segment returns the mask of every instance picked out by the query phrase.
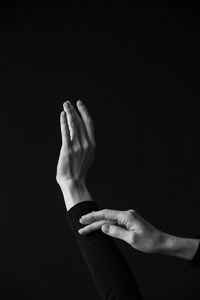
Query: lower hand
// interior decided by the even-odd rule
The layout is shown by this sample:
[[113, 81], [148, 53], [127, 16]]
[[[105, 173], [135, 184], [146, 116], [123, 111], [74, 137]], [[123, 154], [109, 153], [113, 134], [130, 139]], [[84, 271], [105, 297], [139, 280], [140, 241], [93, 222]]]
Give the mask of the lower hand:
[[80, 229], [79, 232], [81, 234], [87, 234], [95, 230], [101, 229], [103, 233], [115, 238], [123, 240], [129, 244], [134, 248], [143, 252], [152, 253], [156, 253], [160, 252], [165, 242], [166, 235], [142, 218], [138, 213], [133, 210], [124, 211], [120, 211], [108, 209], [103, 209], [105, 210], [95, 211], [83, 216], [80, 220], [80, 224], [85, 224], [86, 226]]

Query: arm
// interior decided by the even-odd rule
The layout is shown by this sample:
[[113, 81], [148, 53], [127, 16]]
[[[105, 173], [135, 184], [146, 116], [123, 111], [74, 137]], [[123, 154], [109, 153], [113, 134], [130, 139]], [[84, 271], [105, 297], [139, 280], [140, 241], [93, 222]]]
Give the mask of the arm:
[[79, 230], [79, 233], [84, 235], [95, 230], [101, 229], [103, 233], [104, 233], [112, 237], [119, 238], [130, 244], [134, 248], [140, 251], [148, 253], [152, 253], [163, 254], [173, 256], [187, 260], [191, 262], [199, 246], [199, 239], [184, 238], [165, 233], [159, 230], [142, 218], [137, 212], [133, 210], [123, 211], [119, 211], [106, 209], [104, 210], [93, 212], [86, 215], [82, 216], [81, 223], [86, 225], [85, 227]]
[[95, 146], [94, 141], [93, 124], [85, 106], [78, 104], [78, 108], [81, 115], [82, 119], [78, 115], [72, 105], [68, 106], [64, 106], [65, 113], [61, 113], [61, 123], [62, 145], [58, 162], [56, 179], [62, 191], [67, 210], [67, 217], [77, 243], [87, 266], [101, 296], [105, 300], [141, 300], [141, 298], [136, 282], [131, 271], [122, 255], [112, 240], [101, 232], [94, 232], [86, 236], [82, 236], [77, 231], [84, 226], [78, 221], [82, 215], [98, 209], [97, 205], [93, 200], [86, 186], [85, 181], [87, 171], [93, 159]]
[[167, 234], [163, 233], [164, 237], [163, 240], [163, 244], [160, 250], [160, 254], [163, 254], [172, 256], [190, 261], [194, 258], [194, 256], [197, 251], [199, 244], [199, 239], [188, 238], [175, 236], [170, 234]]

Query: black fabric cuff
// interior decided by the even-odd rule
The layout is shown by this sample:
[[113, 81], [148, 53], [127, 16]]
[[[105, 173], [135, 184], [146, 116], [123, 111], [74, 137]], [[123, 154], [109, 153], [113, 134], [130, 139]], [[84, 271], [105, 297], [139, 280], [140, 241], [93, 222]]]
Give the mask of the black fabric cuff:
[[79, 222], [79, 219], [84, 215], [96, 210], [98, 210], [98, 208], [97, 204], [93, 201], [84, 201], [77, 204], [71, 208], [69, 209], [71, 210], [67, 211], [67, 216], [68, 220], [71, 225], [73, 229], [78, 230], [83, 227], [86, 226]]

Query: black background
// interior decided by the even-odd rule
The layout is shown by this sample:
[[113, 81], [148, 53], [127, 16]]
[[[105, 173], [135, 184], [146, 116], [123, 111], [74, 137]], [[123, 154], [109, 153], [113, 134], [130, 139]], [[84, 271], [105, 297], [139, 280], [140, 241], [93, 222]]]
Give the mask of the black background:
[[[165, 232], [191, 237], [200, 231], [199, 210], [199, 166], [200, 162], [199, 145], [199, 32], [199, 12], [195, 6], [171, 5], [167, 3], [134, 2], [121, 6], [115, 4], [95, 7], [80, 5], [74, 6], [57, 1], [53, 4], [32, 2], [14, 4], [7, 2], [0, 10], [0, 52], [1, 174], [0, 247], [0, 299], [100, 299], [67, 223], [63, 198], [55, 179], [57, 161], [61, 143], [59, 123], [59, 116], [64, 100], [71, 100], [74, 105], [79, 98], [85, 102], [94, 120], [97, 145], [96, 158], [87, 180], [88, 187], [100, 208], [135, 209], [150, 222]], [[199, 271], [183, 261], [169, 257], [148, 255], [137, 252], [121, 241], [116, 241], [127, 260], [137, 280], [144, 299], [200, 299]]]

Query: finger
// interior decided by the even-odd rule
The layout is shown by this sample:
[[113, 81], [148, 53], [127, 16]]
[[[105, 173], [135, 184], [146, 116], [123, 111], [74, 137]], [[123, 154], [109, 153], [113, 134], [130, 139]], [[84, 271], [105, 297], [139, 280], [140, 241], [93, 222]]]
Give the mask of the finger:
[[[82, 117], [79, 115], [75, 109], [77, 116], [77, 118], [79, 122], [81, 136], [81, 140], [82, 146], [85, 151], [85, 155], [83, 158], [83, 166], [82, 170], [83, 170], [82, 174], [81, 174], [84, 179], [93, 161], [94, 157], [94, 150], [95, 150], [93, 146], [95, 146], [94, 139], [92, 142], [88, 135], [87, 130]], [[78, 103], [80, 102], [77, 102], [77, 106], [78, 108]], [[79, 111], [80, 113], [80, 110]]]
[[74, 116], [74, 119], [76, 119], [76, 125], [78, 129], [78, 132], [80, 140], [83, 146], [85, 146], [85, 143], [87, 143], [87, 135], [85, 127], [82, 120], [81, 119], [79, 115], [73, 105], [71, 103], [71, 109]]
[[117, 221], [122, 218], [123, 211], [120, 211], [108, 209], [102, 209], [104, 210], [94, 211], [88, 214], [82, 216], [80, 220], [81, 223], [83, 224], [87, 224], [100, 220], [105, 219], [114, 220], [112, 221]]
[[86, 130], [89, 140], [93, 146], [94, 145], [95, 145], [94, 131], [94, 127], [92, 119], [87, 110], [86, 106], [79, 100], [78, 102], [77, 100], [77, 106], [80, 113], [85, 126]]
[[76, 141], [78, 137], [77, 126], [76, 120], [74, 116], [74, 113], [73, 112], [71, 103], [69, 101], [65, 101], [67, 102], [63, 103], [63, 107], [65, 112], [66, 112], [68, 125], [70, 132], [70, 136], [72, 141]]
[[130, 241], [131, 232], [127, 231], [127, 230], [115, 225], [105, 224], [104, 224], [101, 229], [102, 229], [102, 232], [114, 238], [117, 238], [125, 241], [129, 243]]
[[114, 224], [114, 221], [102, 220], [95, 222], [88, 225], [78, 230], [80, 234], [87, 234], [96, 230], [101, 229], [101, 227], [105, 224]]
[[61, 132], [62, 142], [63, 146], [65, 146], [69, 147], [70, 143], [70, 135], [67, 119], [66, 114], [63, 110], [60, 115], [60, 124]]

